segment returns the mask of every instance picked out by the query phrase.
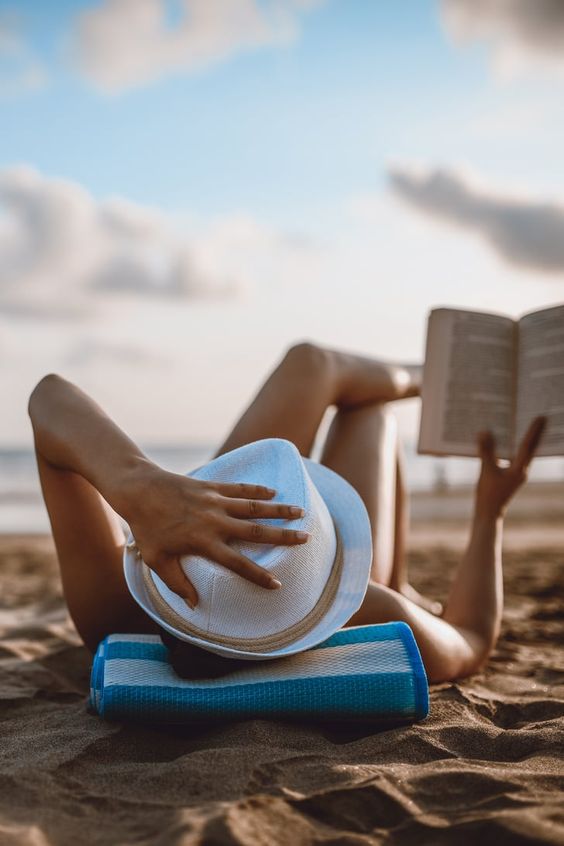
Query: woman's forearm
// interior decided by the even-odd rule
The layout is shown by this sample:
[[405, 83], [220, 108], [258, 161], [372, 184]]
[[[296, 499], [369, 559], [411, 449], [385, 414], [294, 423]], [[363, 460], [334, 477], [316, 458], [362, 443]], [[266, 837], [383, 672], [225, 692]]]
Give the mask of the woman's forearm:
[[28, 407], [37, 451], [53, 466], [78, 473], [94, 485], [115, 510], [122, 514], [124, 504], [122, 496], [124, 485], [129, 478], [151, 463], [136, 444], [121, 430], [95, 402], [75, 385], [56, 375], [50, 374], [42, 379], [31, 394]]
[[469, 628], [483, 635], [488, 641], [496, 638], [499, 627], [503, 604], [502, 545], [503, 518], [496, 511], [487, 512], [477, 509], [474, 515], [469, 541], [458, 576], [453, 585], [448, 598], [444, 618], [455, 625]]

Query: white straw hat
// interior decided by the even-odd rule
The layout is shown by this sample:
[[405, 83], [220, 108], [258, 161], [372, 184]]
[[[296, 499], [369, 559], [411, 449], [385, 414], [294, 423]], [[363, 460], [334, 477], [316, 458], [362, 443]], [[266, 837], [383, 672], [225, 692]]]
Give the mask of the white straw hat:
[[258, 522], [306, 531], [311, 535], [305, 544], [284, 546], [233, 541], [231, 545], [276, 577], [282, 583], [282, 588], [271, 590], [258, 586], [208, 559], [193, 555], [181, 556], [181, 566], [199, 594], [198, 606], [193, 610], [126, 546], [124, 550], [124, 571], [129, 590], [140, 605], [160, 626], [177, 638], [226, 657], [260, 660], [294, 654], [322, 642], [344, 625], [361, 605], [368, 585], [372, 558], [371, 527], [366, 509], [357, 491], [338, 474], [326, 467], [300, 455], [295, 445], [287, 440], [272, 438], [250, 443], [217, 458], [187, 475], [200, 480], [235, 483], [240, 482], [270, 486], [277, 491], [273, 501], [303, 507], [304, 516], [295, 520], [261, 518]]

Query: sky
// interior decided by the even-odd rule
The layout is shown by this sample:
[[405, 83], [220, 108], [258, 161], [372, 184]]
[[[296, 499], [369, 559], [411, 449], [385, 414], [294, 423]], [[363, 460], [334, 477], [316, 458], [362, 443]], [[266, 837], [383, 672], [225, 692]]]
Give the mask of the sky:
[[[206, 443], [220, 440], [288, 346], [304, 339], [388, 360], [421, 361], [428, 310], [441, 304], [516, 315], [564, 300], [564, 6], [560, 0], [414, 0], [402, 3], [367, 0], [56, 0], [0, 0], [0, 446], [32, 444], [26, 410], [28, 395], [43, 374], [55, 371], [82, 386], [140, 443]], [[402, 432], [413, 440], [419, 420], [416, 401], [400, 408]]]

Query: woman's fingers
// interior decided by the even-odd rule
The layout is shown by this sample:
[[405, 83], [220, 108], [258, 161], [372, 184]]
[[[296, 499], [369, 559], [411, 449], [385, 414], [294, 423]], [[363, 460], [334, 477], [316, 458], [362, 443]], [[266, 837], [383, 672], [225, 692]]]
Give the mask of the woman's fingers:
[[298, 506], [288, 505], [277, 503], [270, 503], [252, 499], [245, 499], [227, 498], [223, 504], [228, 515], [239, 518], [271, 518], [296, 519], [304, 515], [304, 510]]
[[178, 557], [171, 557], [163, 558], [157, 563], [152, 565], [148, 562], [144, 562], [154, 570], [170, 589], [181, 597], [193, 608], [198, 604], [198, 594], [193, 584], [187, 577], [182, 569]]
[[[217, 564], [227, 568], [259, 586], [270, 589], [276, 589], [281, 587], [281, 583], [273, 576], [254, 562], [226, 544], [222, 544], [205, 553], [205, 557]], [[160, 577], [171, 590], [183, 598], [192, 609], [198, 605], [198, 595], [194, 586], [185, 574], [177, 556], [167, 555], [154, 562], [145, 560], [146, 564]], [[238, 524], [241, 522], [234, 519], [234, 523]]]
[[513, 468], [520, 473], [526, 471], [532, 459], [537, 448], [546, 426], [547, 418], [541, 416], [532, 421], [520, 444], [512, 464]]
[[225, 544], [215, 550], [212, 560], [236, 573], [242, 577], [262, 587], [270, 589], [276, 589], [281, 587], [281, 583], [268, 572], [246, 557], [229, 546]]
[[266, 543], [276, 545], [291, 545], [304, 543], [308, 540], [309, 536], [307, 532], [272, 526], [229, 518], [221, 524], [228, 538], [243, 540], [259, 543]]
[[226, 497], [234, 498], [253, 499], [251, 500], [262, 499], [271, 499], [277, 492], [273, 489], [265, 486], [245, 483], [210, 483], [210, 488]]

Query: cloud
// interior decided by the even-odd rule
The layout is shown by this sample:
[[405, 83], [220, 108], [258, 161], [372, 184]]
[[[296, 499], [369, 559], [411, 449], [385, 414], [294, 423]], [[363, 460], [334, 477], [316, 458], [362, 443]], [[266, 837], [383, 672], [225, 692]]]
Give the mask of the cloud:
[[93, 366], [97, 367], [101, 364], [116, 365], [128, 367], [163, 367], [171, 363], [168, 357], [154, 352], [140, 345], [119, 343], [105, 340], [100, 340], [93, 337], [84, 337], [70, 346], [64, 358], [64, 366], [78, 367]]
[[116, 93], [132, 87], [142, 85], [171, 73], [190, 73], [225, 60], [240, 52], [270, 46], [282, 46], [294, 41], [299, 32], [300, 16], [325, 0], [193, 0], [177, 0], [173, 7], [167, 0], [105, 0], [100, 5], [86, 10], [78, 15], [71, 38], [70, 51], [79, 70], [96, 87], [108, 93]]
[[564, 271], [564, 205], [495, 193], [454, 171], [441, 169], [418, 171], [404, 167], [396, 167], [389, 172], [390, 182], [396, 194], [423, 212], [480, 234], [506, 260], [516, 266], [560, 274]]
[[17, 14], [5, 12], [0, 14], [0, 97], [11, 97], [38, 90], [44, 86], [47, 80], [47, 72], [24, 39], [22, 22]]
[[463, 41], [486, 41], [492, 46], [495, 68], [504, 76], [514, 76], [531, 69], [558, 70], [564, 74], [564, 3], [560, 0], [442, 0], [441, 4], [443, 20], [448, 31], [457, 39]]
[[195, 248], [168, 218], [160, 212], [117, 199], [97, 201], [81, 186], [73, 182], [45, 177], [29, 167], [21, 166], [0, 171], [0, 311], [13, 316], [59, 319], [88, 317], [108, 304], [112, 296], [169, 299], [185, 301], [201, 298], [230, 296], [238, 290], [236, 284], [217, 273], [207, 273], [195, 256]]

